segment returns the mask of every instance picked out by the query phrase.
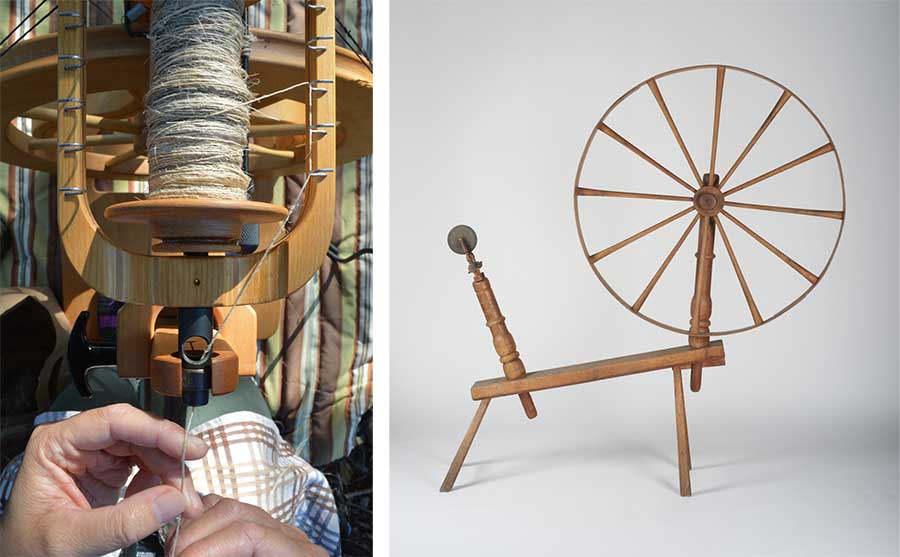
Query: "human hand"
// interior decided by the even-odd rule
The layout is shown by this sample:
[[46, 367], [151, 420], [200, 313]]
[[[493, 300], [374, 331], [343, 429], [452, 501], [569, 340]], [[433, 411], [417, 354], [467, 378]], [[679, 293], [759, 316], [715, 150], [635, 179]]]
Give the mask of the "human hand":
[[[187, 471], [185, 475], [185, 497], [181, 491], [181, 459], [184, 430], [173, 422], [154, 417], [127, 404], [119, 404], [84, 412], [67, 420], [37, 427], [29, 441], [3, 518], [0, 554], [10, 557], [98, 556], [136, 543], [182, 513], [187, 517], [199, 516], [203, 506]], [[209, 447], [198, 438], [189, 435], [185, 456], [187, 460], [200, 459]], [[121, 502], [116, 503], [120, 490], [132, 473], [134, 465], [140, 467]]]
[[[278, 521], [258, 507], [215, 495], [203, 496], [203, 511], [201, 516], [184, 521], [178, 538], [175, 557], [282, 557], [286, 555], [297, 557], [327, 557], [327, 552], [322, 548], [313, 544], [301, 530]], [[167, 544], [168, 552], [171, 548], [174, 534], [170, 534]]]

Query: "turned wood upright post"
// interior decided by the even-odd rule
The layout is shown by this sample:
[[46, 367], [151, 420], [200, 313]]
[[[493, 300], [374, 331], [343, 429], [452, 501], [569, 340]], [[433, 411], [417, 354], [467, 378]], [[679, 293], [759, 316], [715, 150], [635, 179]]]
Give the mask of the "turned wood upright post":
[[[448, 235], [448, 245], [453, 252], [466, 256], [468, 264], [468, 272], [473, 275], [473, 287], [485, 318], [487, 326], [491, 332], [494, 348], [499, 357], [506, 379], [513, 380], [526, 376], [525, 367], [516, 348], [516, 344], [505, 323], [505, 319], [500, 309], [489, 280], [481, 270], [482, 263], [476, 260], [473, 251], [477, 243], [477, 236], [474, 230], [466, 225], [457, 225], [451, 229]], [[537, 416], [537, 411], [529, 392], [518, 394], [526, 415], [530, 420]]]
[[[718, 204], [718, 175], [704, 174], [705, 187], [700, 190], [695, 198], [695, 202], [700, 214], [694, 294], [691, 303], [691, 314], [689, 344], [693, 347], [704, 347], [709, 345], [710, 318], [712, 310], [711, 283], [714, 254], [715, 232], [715, 211]], [[693, 392], [698, 392], [701, 387], [703, 364], [692, 364], [690, 387]]]
[[[481, 263], [475, 260], [472, 250], [467, 250], [466, 255], [469, 266], [469, 272], [473, 274], [473, 287], [486, 320], [486, 324], [491, 332], [493, 340], [493, 344], [502, 364], [503, 371], [507, 379], [517, 379], [524, 376], [526, 372], [525, 367], [517, 350], [515, 342], [505, 323], [505, 318], [502, 314], [488, 278], [484, 274], [481, 270]], [[519, 397], [526, 415], [531, 420], [538, 414], [530, 393], [520, 393]]]

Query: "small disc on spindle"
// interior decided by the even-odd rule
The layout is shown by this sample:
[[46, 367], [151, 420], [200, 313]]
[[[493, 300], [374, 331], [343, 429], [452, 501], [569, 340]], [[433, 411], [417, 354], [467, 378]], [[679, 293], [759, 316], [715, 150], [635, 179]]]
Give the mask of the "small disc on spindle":
[[452, 251], [458, 254], [465, 254], [473, 250], [477, 244], [477, 236], [474, 230], [470, 227], [464, 224], [454, 226], [449, 232], [447, 240], [449, 246]]

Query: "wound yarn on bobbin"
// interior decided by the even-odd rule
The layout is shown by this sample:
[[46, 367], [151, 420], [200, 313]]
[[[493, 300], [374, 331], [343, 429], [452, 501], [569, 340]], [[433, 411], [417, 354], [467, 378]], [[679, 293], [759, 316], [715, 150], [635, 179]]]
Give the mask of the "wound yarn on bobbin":
[[243, 22], [244, 1], [240, 0], [156, 0], [153, 4], [150, 34], [152, 71], [149, 90], [145, 98], [144, 120], [146, 125], [149, 169], [149, 198], [202, 198], [246, 200], [251, 178], [242, 169], [243, 154], [247, 143], [251, 95], [247, 82], [247, 75], [241, 66], [241, 52], [250, 41]]

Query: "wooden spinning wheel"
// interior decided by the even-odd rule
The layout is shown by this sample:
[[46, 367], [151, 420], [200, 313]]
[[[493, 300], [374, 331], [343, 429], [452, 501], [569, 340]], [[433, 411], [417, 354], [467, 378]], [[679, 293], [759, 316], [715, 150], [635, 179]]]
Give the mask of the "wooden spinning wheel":
[[[684, 68], [663, 73], [641, 82], [618, 99], [601, 118], [586, 145], [579, 166], [574, 195], [576, 222], [582, 247], [597, 276], [615, 298], [631, 311], [650, 322], [674, 332], [712, 336], [720, 336], [749, 330], [772, 320], [781, 315], [798, 303], [815, 287], [829, 266], [838, 244], [842, 226], [838, 230], [826, 265], [815, 272], [808, 270], [744, 224], [729, 211], [730, 207], [833, 219], [844, 221], [844, 206], [830, 210], [776, 206], [742, 202], [731, 196], [763, 181], [822, 155], [833, 153], [839, 179], [837, 183], [843, 200], [843, 177], [837, 152], [825, 127], [808, 106], [787, 88], [762, 75], [736, 67], [707, 65]], [[746, 299], [752, 324], [729, 330], [698, 332], [665, 323], [640, 311], [674, 255], [696, 228], [698, 237], [712, 225], [721, 236]], [[718, 179], [716, 173], [723, 161], [716, 161], [719, 126], [725, 75], [731, 71], [741, 72], [769, 82], [783, 91], [777, 102], [739, 156], [728, 168], [723, 178]], [[672, 74], [716, 70], [716, 102], [714, 108], [713, 149], [702, 177], [676, 125], [658, 85], [659, 80]], [[723, 225], [729, 221], [759, 242], [807, 280], [811, 284], [801, 295], [771, 315], [764, 316], [760, 314]], [[693, 174], [696, 186], [683, 179], [661, 165], [629, 140], [621, 136], [605, 122], [620, 103], [644, 86], [651, 91], [669, 127]], [[824, 145], [777, 166], [765, 173], [735, 185], [729, 180], [782, 109], [792, 99], [801, 104], [829, 140]], [[670, 217], [603, 249], [587, 245], [581, 225], [579, 205], [594, 197], [620, 197], [646, 200], [675, 202], [680, 210]], [[691, 217], [687, 230], [679, 239], [639, 297], [630, 302], [620, 296], [596, 265], [606, 257], [682, 217]], [[676, 186], [670, 193], [640, 193], [606, 190], [582, 183], [581, 169], [594, 141], [599, 141], [597, 132], [607, 136], [659, 170], [662, 183], [669, 181]], [[688, 191], [676, 196], [679, 187]], [[703, 249], [713, 249], [711, 243]]]
[[[775, 319], [796, 305], [817, 285], [829, 266], [839, 243], [844, 219], [844, 184], [839, 158], [830, 136], [821, 121], [803, 101], [787, 88], [760, 74], [732, 66], [704, 65], [677, 69], [654, 76], [638, 84], [613, 103], [600, 120], [589, 138], [580, 161], [574, 191], [575, 220], [582, 248], [594, 272], [613, 297], [633, 313], [660, 327], [689, 336], [693, 347], [707, 344], [709, 336], [721, 336], [749, 330]], [[735, 160], [726, 167], [718, 160], [720, 123], [726, 73], [739, 72], [778, 87], [780, 95], [768, 114]], [[840, 221], [827, 259], [820, 269], [809, 270], [735, 215], [734, 209], [771, 212]], [[732, 196], [804, 163], [832, 153], [835, 165], [834, 180], [829, 184], [821, 184], [822, 188], [840, 188], [841, 206], [831, 209], [796, 207], [742, 202], [740, 196]], [[659, 82], [670, 76], [694, 72], [715, 73], [715, 102], [709, 108], [713, 115], [711, 151], [707, 159], [694, 160], [661, 91]], [[693, 176], [693, 180], [685, 180], [658, 162], [641, 148], [637, 139], [624, 137], [606, 122], [620, 104], [644, 87], [650, 91]], [[787, 103], [793, 101], [801, 105], [828, 140], [822, 145], [805, 153], [784, 152], [787, 162], [777, 161], [769, 166], [770, 170], [741, 181], [732, 179], [738, 169]], [[808, 287], [782, 307], [767, 315], [760, 311], [730, 238], [739, 231], [746, 234], [810, 283]], [[645, 203], [671, 203], [679, 209], [670, 216], [600, 249], [586, 240], [580, 209], [583, 203], [597, 202], [596, 198], [623, 198], [638, 199]], [[626, 300], [600, 269], [601, 262], [635, 242], [665, 227], [679, 222], [686, 227], [639, 295], [634, 300]], [[658, 193], [619, 191], [583, 182], [582, 171], [594, 142], [602, 139], [614, 141], [659, 171]], [[644, 311], [644, 305], [675, 256], [686, 242], [690, 245], [697, 244], [696, 276], [690, 306], [690, 329], [685, 329], [656, 318]], [[726, 330], [710, 330], [710, 318], [714, 302], [711, 291], [716, 234], [720, 237], [730, 261], [730, 271], [735, 274], [746, 302], [748, 325]], [[696, 365], [692, 374], [692, 390], [700, 389], [700, 369]], [[716, 172], [728, 168], [721, 180]], [[696, 239], [690, 238], [696, 229]]]
[[[100, 192], [91, 183], [94, 178], [147, 180], [146, 131], [140, 116], [152, 73], [148, 38], [131, 36], [120, 25], [86, 29], [83, 0], [58, 0], [58, 32], [26, 41], [4, 54], [0, 68], [0, 158], [10, 164], [57, 174], [57, 219], [65, 260], [63, 301], [74, 328], [69, 347], [69, 367], [79, 392], [88, 397], [87, 370], [100, 365], [117, 365], [120, 377], [148, 379], [153, 390], [166, 397], [166, 417], [181, 421], [185, 404], [195, 406], [236, 389], [239, 375], [255, 375], [257, 334], [272, 334], [278, 311], [272, 304], [304, 285], [318, 270], [330, 244], [335, 208], [336, 165], [371, 153], [372, 73], [355, 55], [336, 46], [334, 0], [305, 2], [305, 37], [254, 29], [250, 54], [227, 60], [254, 76], [248, 151], [240, 170], [257, 179], [304, 173], [306, 182], [293, 206], [294, 227], [287, 227], [287, 210], [270, 199], [162, 198], [146, 200], [143, 194]], [[116, 341], [112, 346], [91, 343], [87, 308], [96, 307], [98, 293], [123, 304], [117, 314]], [[182, 6], [205, 11], [231, 10], [234, 33], [246, 33], [246, 13], [242, 25], [233, 1], [215, 3], [183, 2]]]
[[[759, 74], [731, 66], [705, 64], [666, 72], [641, 82], [615, 101], [596, 125], [582, 153], [575, 182], [574, 199], [576, 225], [584, 254], [596, 275], [614, 297], [636, 315], [662, 328], [688, 335], [688, 345], [541, 370], [528, 373], [497, 302], [493, 290], [473, 252], [477, 240], [474, 231], [463, 225], [451, 229], [448, 239], [451, 250], [466, 255], [474, 288], [505, 376], [477, 381], [471, 386], [471, 397], [480, 404], [443, 481], [441, 491], [451, 491], [492, 398], [518, 395], [529, 420], [538, 414], [530, 393], [652, 371], [673, 371], [680, 495], [691, 496], [691, 460], [681, 371], [691, 368], [691, 390], [700, 391], [703, 367], [725, 366], [724, 342], [709, 337], [746, 331], [773, 320], [795, 306], [821, 281], [833, 258], [843, 229], [845, 197], [842, 171], [833, 141], [816, 115], [787, 88]], [[659, 86], [673, 75], [708, 74], [712, 123], [709, 158], [695, 159]], [[743, 149], [730, 161], [726, 161], [720, 140], [723, 99], [727, 95], [726, 76], [735, 74], [762, 85], [777, 88], [778, 99], [768, 113], [740, 145]], [[797, 261], [808, 253], [791, 256], [746, 222], [742, 211], [832, 222], [835, 238], [821, 266], [810, 269]], [[746, 236], [809, 284], [780, 307], [766, 313], [760, 309], [739, 258], [738, 233]], [[664, 122], [666, 144], [677, 147], [692, 176], [687, 180], [646, 152], [653, 150], [622, 131], [609, 118], [624, 101], [645, 87], [654, 105], [653, 116]], [[676, 223], [683, 228], [676, 241], [665, 246], [661, 263], [652, 262], [654, 271], [640, 293], [629, 299], [619, 293], [600, 266], [643, 238], [659, 238], [661, 230]], [[802, 205], [793, 206], [777, 201], [749, 202], [741, 193], [787, 171], [833, 153], [833, 177], [830, 182], [816, 178], [812, 198], [825, 206], [839, 198], [839, 206], [825, 208]], [[658, 288], [658, 284], [680, 250], [689, 240], [697, 245], [692, 264], [693, 285], [690, 302], [684, 294], [674, 297], [684, 300], [684, 317], [690, 316], [690, 328], [682, 328], [648, 313], [645, 303]], [[713, 272], [717, 234], [731, 265], [719, 264], [720, 272], [733, 272], [746, 305], [749, 324], [721, 330], [711, 330]], [[809, 137], [827, 138], [812, 149], [785, 152], [783, 141], [775, 154], [759, 147], [761, 138], [789, 102], [800, 104], [802, 116], [816, 132]], [[596, 198], [632, 200], [634, 212], [615, 216], [633, 231], [618, 232], [617, 242], [597, 243], [587, 235], [586, 204], [602, 203]], [[609, 179], [615, 165], [603, 159], [601, 176], [586, 177], [586, 160], [603, 139], [640, 164], [650, 177], [639, 178], [631, 171]], [[740, 169], [755, 148], [780, 159], [743, 178]], [[648, 205], [674, 204], [676, 208], [664, 218], [634, 232]], [[702, 98], [696, 91], [682, 91], [684, 98]], [[721, 180], [717, 171], [727, 167], [723, 163], [729, 164]], [[626, 121], [639, 120], [632, 111]], [[830, 200], [823, 189], [832, 188]], [[645, 189], [634, 191], [635, 182]], [[603, 229], [615, 228], [602, 221]]]

